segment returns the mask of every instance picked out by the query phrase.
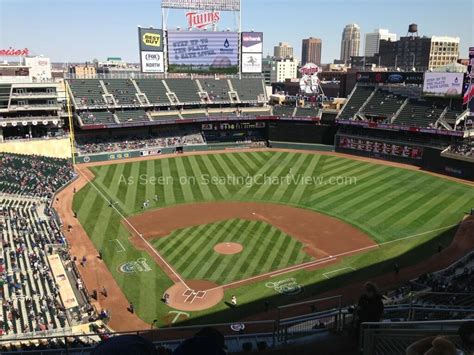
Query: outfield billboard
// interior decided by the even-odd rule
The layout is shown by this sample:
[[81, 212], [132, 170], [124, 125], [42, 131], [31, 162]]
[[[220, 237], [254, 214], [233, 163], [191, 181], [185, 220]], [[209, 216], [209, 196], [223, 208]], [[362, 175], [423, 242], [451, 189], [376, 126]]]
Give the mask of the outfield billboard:
[[161, 29], [149, 28], [143, 28], [139, 27], [138, 30], [139, 41], [140, 63], [142, 73], [163, 73], [164, 71], [163, 35], [163, 31]]
[[168, 72], [189, 73], [195, 72], [228, 73], [232, 74], [238, 72], [239, 66], [238, 33], [234, 32], [176, 31], [168, 31]]
[[263, 33], [261, 32], [242, 32], [242, 52], [245, 53], [262, 53], [263, 51]]
[[141, 51], [141, 67], [143, 73], [164, 73], [164, 59], [163, 61], [164, 56], [163, 52], [147, 51]]
[[138, 27], [139, 35], [139, 47], [140, 51], [163, 51], [163, 32], [161, 29], [149, 28], [144, 28]]
[[426, 72], [424, 78], [423, 90], [423, 94], [427, 96], [433, 96], [447, 98], [454, 98], [462, 96], [463, 86], [464, 73], [448, 73], [430, 72]]
[[260, 53], [242, 53], [242, 73], [261, 73], [262, 71], [262, 54]]

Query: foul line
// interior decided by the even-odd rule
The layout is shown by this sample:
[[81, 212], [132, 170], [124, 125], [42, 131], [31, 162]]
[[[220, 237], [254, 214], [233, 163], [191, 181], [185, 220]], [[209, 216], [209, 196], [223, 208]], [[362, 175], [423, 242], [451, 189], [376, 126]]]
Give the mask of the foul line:
[[326, 275], [330, 274], [345, 270], [349, 269], [351, 270], [355, 270], [355, 268], [351, 267], [343, 267], [345, 268], [341, 268], [336, 270], [328, 271], [330, 272], [323, 273], [323, 276], [328, 279], [330, 278]]
[[80, 168], [78, 170], [81, 175], [86, 178], [87, 181], [93, 186], [106, 202], [108, 202], [113, 209], [117, 212], [139, 237], [152, 251], [167, 267], [180, 281], [187, 288], [189, 288], [185, 282], [182, 278], [160, 254], [150, 244], [142, 235], [115, 206], [113, 202], [108, 200], [107, 198], [89, 178], [84, 174]]
[[113, 242], [117, 242], [118, 244], [121, 248], [121, 250], [117, 250], [116, 252], [125, 252], [126, 250], [122, 243], [121, 244], [120, 240], [116, 239], [112, 239], [108, 241]]
[[463, 222], [462, 220], [461, 222], [447, 226], [419, 233], [409, 236], [402, 238], [397, 239], [368, 246], [345, 252], [320, 259], [278, 270], [254, 276], [246, 279], [236, 281], [225, 285], [219, 286], [206, 290], [207, 291], [211, 291], [216, 290], [220, 288], [226, 288], [260, 278], [265, 277], [274, 277], [282, 275], [291, 272], [296, 271], [313, 266], [329, 262], [343, 256], [356, 253], [363, 251], [381, 247], [385, 245], [418, 237], [427, 234], [461, 225]]

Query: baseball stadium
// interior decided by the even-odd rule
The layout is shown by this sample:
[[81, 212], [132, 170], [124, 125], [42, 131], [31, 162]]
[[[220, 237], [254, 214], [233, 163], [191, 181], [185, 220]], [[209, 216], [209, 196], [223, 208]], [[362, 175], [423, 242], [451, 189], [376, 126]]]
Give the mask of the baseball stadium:
[[[473, 76], [474, 48], [470, 48], [468, 65], [454, 63], [434, 69], [413, 62], [413, 68], [383, 67], [384, 57], [370, 69], [352, 63], [346, 71], [334, 71], [310, 62], [298, 66], [298, 79], [269, 84], [264, 72], [263, 33], [241, 29], [241, 1], [161, 0], [162, 26], [138, 28], [138, 64], [132, 69], [113, 57], [105, 64], [72, 64], [55, 71], [48, 58], [30, 56], [27, 49], [0, 51], [0, 56], [19, 56], [19, 64], [0, 63], [0, 192], [1, 272], [0, 353], [10, 354], [242, 354], [247, 352], [281, 354], [417, 354], [426, 338], [433, 349], [440, 346], [470, 355], [474, 349], [474, 91]], [[171, 25], [167, 13], [184, 13], [187, 30]], [[234, 20], [235, 30], [218, 31], [226, 16]], [[417, 26], [411, 23], [408, 36], [417, 42]]]

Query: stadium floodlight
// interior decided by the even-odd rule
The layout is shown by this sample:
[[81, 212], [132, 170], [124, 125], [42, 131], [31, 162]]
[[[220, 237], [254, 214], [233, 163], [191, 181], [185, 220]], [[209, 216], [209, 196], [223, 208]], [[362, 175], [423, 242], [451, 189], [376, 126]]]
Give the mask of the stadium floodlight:
[[241, 5], [241, 0], [162, 0], [162, 8], [182, 9], [199, 10], [229, 11], [240, 11]]

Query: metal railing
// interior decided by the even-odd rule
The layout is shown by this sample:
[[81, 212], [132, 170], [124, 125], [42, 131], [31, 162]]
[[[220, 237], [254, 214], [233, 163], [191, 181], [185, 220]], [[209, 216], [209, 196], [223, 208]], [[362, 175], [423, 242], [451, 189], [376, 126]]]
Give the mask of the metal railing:
[[464, 322], [469, 321], [469, 319], [464, 320], [438, 321], [404, 322], [396, 322], [392, 323], [382, 322], [376, 322], [364, 323], [361, 325], [360, 342], [360, 352], [365, 355], [379, 355], [404, 354], [408, 346], [416, 341], [427, 337], [440, 335], [447, 336], [455, 344], [458, 349], [463, 349], [463, 345], [457, 335], [458, 328]]

